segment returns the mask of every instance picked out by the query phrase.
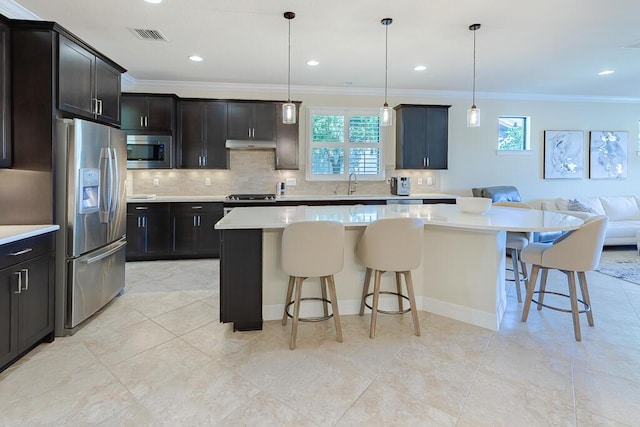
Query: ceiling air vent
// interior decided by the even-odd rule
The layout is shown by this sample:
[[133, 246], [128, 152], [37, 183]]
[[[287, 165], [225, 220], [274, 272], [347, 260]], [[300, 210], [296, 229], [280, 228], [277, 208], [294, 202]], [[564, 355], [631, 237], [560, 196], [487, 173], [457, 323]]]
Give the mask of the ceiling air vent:
[[150, 29], [145, 29], [129, 28], [139, 39], [145, 40], [168, 41], [164, 35], [158, 30]]

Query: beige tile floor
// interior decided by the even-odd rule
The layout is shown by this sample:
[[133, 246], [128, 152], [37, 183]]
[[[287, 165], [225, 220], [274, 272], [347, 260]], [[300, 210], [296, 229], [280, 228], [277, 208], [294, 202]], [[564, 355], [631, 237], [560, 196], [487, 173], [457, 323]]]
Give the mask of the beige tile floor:
[[[570, 314], [533, 310], [527, 323], [519, 322], [521, 308], [510, 285], [509, 306], [500, 331], [494, 332], [421, 311], [422, 337], [413, 336], [410, 316], [380, 316], [375, 340], [368, 339], [368, 316], [343, 316], [344, 344], [336, 343], [332, 323], [304, 324], [300, 327], [297, 350], [288, 350], [289, 329], [278, 322], [266, 322], [263, 332], [236, 333], [218, 321], [218, 262], [204, 261], [128, 263], [126, 292], [90, 321], [73, 337], [57, 338], [53, 344], [43, 344], [0, 375], [0, 426], [183, 425], [215, 426], [435, 425], [439, 426], [640, 425], [640, 286], [595, 273], [588, 273], [596, 326], [590, 329], [583, 318], [583, 342], [574, 342]], [[552, 272], [550, 287], [564, 288], [564, 275]]]

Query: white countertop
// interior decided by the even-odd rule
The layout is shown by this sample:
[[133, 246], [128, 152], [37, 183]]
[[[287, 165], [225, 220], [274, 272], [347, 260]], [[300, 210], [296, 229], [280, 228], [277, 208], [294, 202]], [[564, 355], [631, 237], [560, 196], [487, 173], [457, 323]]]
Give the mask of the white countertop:
[[[459, 196], [441, 193], [425, 193], [423, 194], [412, 194], [408, 196], [400, 196], [388, 194], [386, 195], [368, 195], [364, 194], [342, 195], [293, 195], [277, 196], [276, 201], [288, 202], [289, 201], [314, 201], [351, 200], [397, 200], [420, 199], [454, 199]], [[142, 194], [140, 195], [130, 195], [127, 199], [127, 203], [180, 202], [222, 202], [226, 201], [226, 196], [215, 195], [207, 196], [159, 196]]]
[[3, 245], [24, 239], [59, 230], [59, 225], [2, 225], [0, 228], [0, 245]]
[[501, 207], [492, 207], [487, 214], [467, 214], [460, 211], [456, 205], [438, 204], [428, 205], [367, 205], [345, 206], [297, 206], [287, 207], [269, 206], [235, 208], [215, 225], [215, 229], [280, 229], [292, 222], [301, 221], [335, 220], [341, 222], [346, 226], [365, 226], [378, 219], [396, 217], [417, 217], [423, 219], [426, 225], [441, 226], [455, 228], [481, 230], [530, 231], [560, 231], [578, 229], [584, 222], [576, 217], [555, 212]]

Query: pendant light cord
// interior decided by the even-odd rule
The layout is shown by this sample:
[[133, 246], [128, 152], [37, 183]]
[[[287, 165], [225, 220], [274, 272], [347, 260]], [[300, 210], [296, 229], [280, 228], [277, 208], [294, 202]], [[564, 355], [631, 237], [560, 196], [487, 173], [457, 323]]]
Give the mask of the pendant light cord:
[[389, 24], [386, 24], [385, 27], [385, 87], [384, 102], [384, 106], [387, 106], [387, 86], [388, 64], [388, 28]]
[[290, 89], [291, 83], [290, 85], [291, 67], [291, 59], [290, 61], [291, 55], [291, 19], [288, 19], [288, 72], [288, 100], [289, 104], [291, 102]]
[[475, 108], [475, 101], [476, 79], [476, 31], [478, 30], [473, 30], [473, 41], [474, 39], [473, 46], [473, 81], [472, 102], [472, 108]]

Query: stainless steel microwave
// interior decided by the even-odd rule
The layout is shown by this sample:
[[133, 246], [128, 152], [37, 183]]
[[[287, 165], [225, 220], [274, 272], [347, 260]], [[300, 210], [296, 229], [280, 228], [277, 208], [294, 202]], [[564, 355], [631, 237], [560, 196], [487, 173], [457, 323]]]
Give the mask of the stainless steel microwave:
[[141, 169], [172, 168], [172, 154], [173, 150], [172, 141], [172, 137], [168, 135], [127, 135], [127, 169]]

